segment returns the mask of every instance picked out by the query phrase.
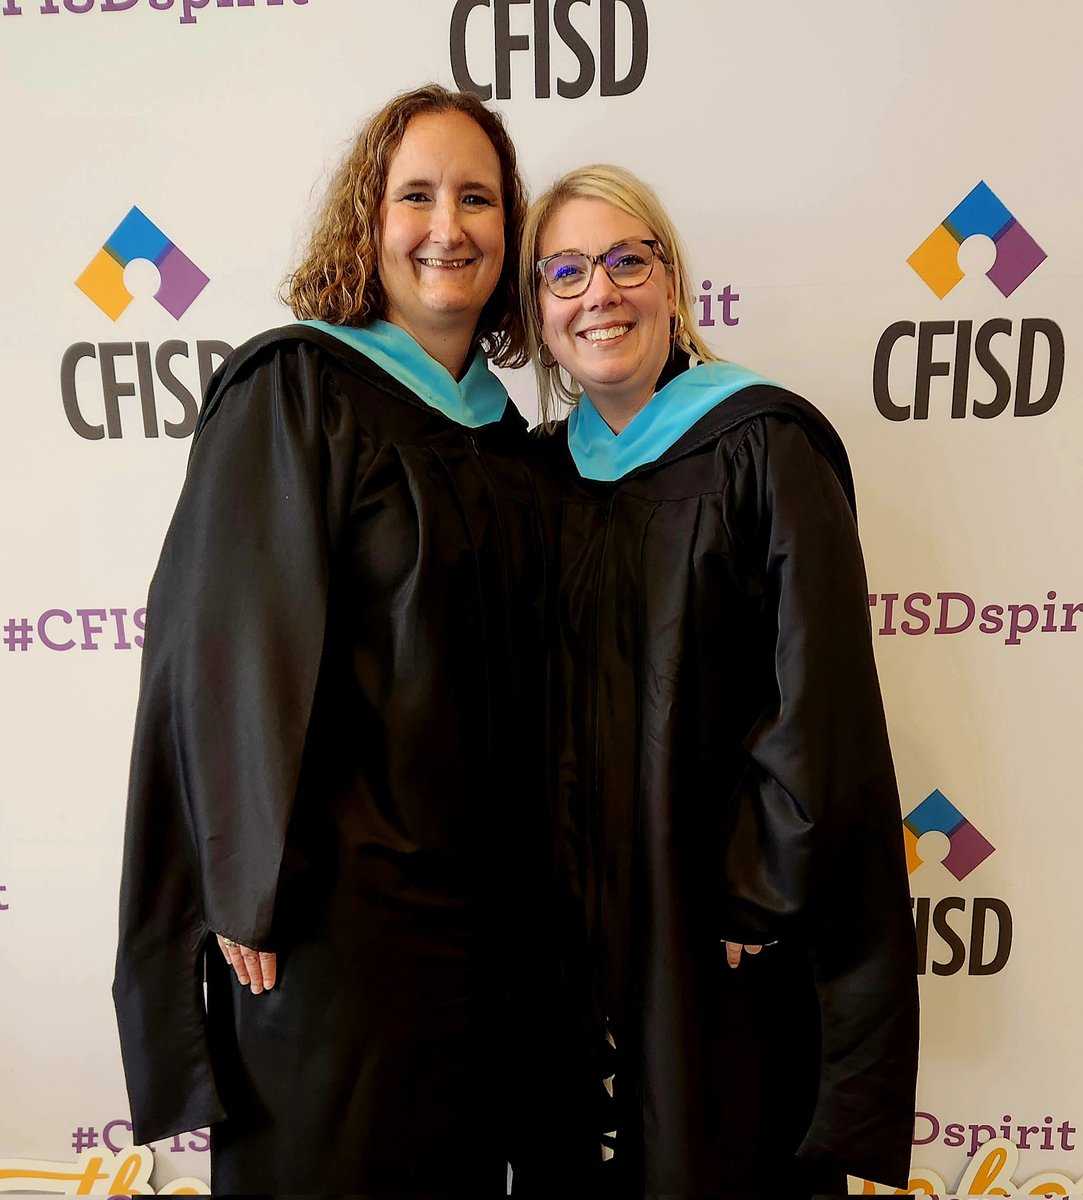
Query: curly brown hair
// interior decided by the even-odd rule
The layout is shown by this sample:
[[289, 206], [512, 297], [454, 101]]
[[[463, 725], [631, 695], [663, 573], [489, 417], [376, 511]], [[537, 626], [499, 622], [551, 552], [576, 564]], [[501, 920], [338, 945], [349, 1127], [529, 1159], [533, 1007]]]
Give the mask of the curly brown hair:
[[379, 221], [390, 165], [411, 120], [418, 115], [460, 112], [476, 121], [494, 148], [500, 163], [504, 217], [505, 256], [498, 284], [480, 314], [474, 340], [498, 366], [519, 367], [527, 362], [526, 339], [519, 298], [517, 259], [526, 210], [526, 192], [517, 167], [515, 148], [500, 116], [471, 94], [451, 91], [434, 83], [397, 95], [366, 122], [332, 179], [300, 265], [284, 281], [281, 297], [299, 319], [317, 319], [340, 325], [359, 325], [386, 315], [386, 299], [377, 271]]

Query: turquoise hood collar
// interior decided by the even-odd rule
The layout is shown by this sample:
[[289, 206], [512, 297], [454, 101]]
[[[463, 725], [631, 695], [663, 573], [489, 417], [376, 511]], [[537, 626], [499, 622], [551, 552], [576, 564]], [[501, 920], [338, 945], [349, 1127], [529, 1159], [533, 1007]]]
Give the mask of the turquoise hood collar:
[[410, 334], [399, 327], [383, 320], [375, 320], [362, 327], [334, 325], [323, 321], [309, 320], [298, 324], [322, 330], [358, 350], [430, 406], [457, 423], [472, 429], [499, 421], [508, 403], [508, 395], [502, 383], [490, 370], [486, 358], [480, 350], [476, 351], [461, 382], [456, 380], [443, 366], [426, 353]]
[[655, 461], [707, 413], [735, 393], [747, 387], [770, 383], [766, 379], [741, 366], [726, 362], [709, 362], [682, 372], [658, 391], [619, 434], [613, 433], [584, 393], [568, 418], [568, 444], [573, 459], [581, 477], [601, 481], [614, 481], [641, 466]]

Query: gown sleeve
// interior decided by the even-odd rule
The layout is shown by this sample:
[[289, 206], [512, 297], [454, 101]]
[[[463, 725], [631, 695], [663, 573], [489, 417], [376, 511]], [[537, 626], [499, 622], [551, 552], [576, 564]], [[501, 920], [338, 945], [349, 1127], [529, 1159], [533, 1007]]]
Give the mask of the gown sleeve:
[[237, 372], [208, 399], [190, 459], [187, 477], [151, 586], [130, 780], [121, 888], [119, 945], [113, 990], [136, 1143], [143, 1143], [220, 1120], [225, 1116], [208, 1053], [203, 986], [203, 954], [212, 930], [259, 949], [274, 949], [271, 919], [323, 647], [331, 556], [348, 476], [350, 432], [342, 414], [322, 396], [318, 353], [303, 345], [273, 353]]
[[896, 1186], [907, 1186], [913, 1123], [917, 1052], [917, 964], [896, 784], [872, 650], [865, 574], [853, 510], [843, 483], [850, 474], [840, 445], [835, 465], [812, 444], [799, 422], [769, 418], [753, 426], [736, 473], [744, 537], [761, 579], [768, 642], [773, 641], [774, 679], [771, 700], [745, 740], [750, 759], [733, 804], [734, 823], [725, 852], [728, 936], [751, 942], [792, 935], [812, 957], [821, 1014], [822, 1061], [816, 1109], [799, 1155], [806, 1163], [845, 1168], [849, 1173]]

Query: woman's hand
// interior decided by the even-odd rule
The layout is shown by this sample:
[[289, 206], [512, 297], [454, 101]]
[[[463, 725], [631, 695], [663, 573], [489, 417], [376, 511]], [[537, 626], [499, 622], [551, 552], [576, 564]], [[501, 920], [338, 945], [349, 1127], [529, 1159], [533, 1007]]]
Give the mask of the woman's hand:
[[258, 995], [264, 990], [273, 988], [276, 976], [276, 957], [275, 953], [259, 952], [217, 934], [217, 941], [225, 959], [233, 968], [240, 983], [245, 986], [250, 986], [253, 994]]
[[750, 945], [726, 941], [725, 943], [727, 960], [728, 964], [731, 968], [735, 968], [739, 965], [742, 953], [742, 950], [751, 955], [759, 954], [763, 946], [759, 945]]

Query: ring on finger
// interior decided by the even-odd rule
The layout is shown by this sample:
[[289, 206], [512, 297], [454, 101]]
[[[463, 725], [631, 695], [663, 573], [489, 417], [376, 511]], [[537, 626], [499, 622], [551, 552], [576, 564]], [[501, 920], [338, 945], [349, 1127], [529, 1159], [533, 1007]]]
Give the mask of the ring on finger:
[[229, 938], [223, 938], [223, 942], [225, 946], [231, 949], [235, 949], [239, 947], [239, 943]]

